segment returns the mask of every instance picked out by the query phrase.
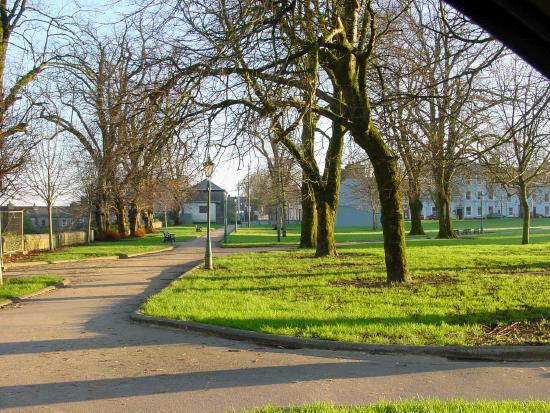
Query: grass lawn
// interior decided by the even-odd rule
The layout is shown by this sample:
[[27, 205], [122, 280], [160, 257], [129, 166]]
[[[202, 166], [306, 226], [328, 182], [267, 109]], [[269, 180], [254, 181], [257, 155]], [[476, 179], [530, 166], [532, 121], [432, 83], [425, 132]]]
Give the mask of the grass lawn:
[[[133, 254], [146, 252], [150, 252], [168, 247], [171, 244], [163, 242], [163, 234], [161, 230], [160, 232], [147, 235], [141, 238], [127, 238], [120, 241], [108, 242], [95, 242], [89, 245], [80, 245], [63, 248], [52, 252], [43, 252], [26, 256], [24, 261], [45, 261], [74, 260], [106, 256], [113, 256], [127, 254]], [[176, 226], [168, 228], [169, 232], [175, 234], [176, 240], [178, 242], [191, 240], [204, 233], [197, 233], [194, 226]]]
[[268, 407], [248, 411], [245, 413], [541, 413], [550, 411], [550, 402], [536, 401], [523, 402], [517, 401], [480, 401], [474, 402], [452, 401], [424, 400], [421, 401], [383, 402], [365, 406], [351, 407], [339, 407], [329, 404], [314, 404], [305, 406], [288, 408]]
[[9, 278], [4, 280], [4, 285], [0, 287], [0, 301], [2, 301], [22, 296], [56, 284], [61, 281], [61, 277], [43, 276], [38, 276], [34, 277]]
[[455, 240], [409, 240], [408, 256], [414, 282], [403, 286], [386, 287], [383, 248], [378, 242], [339, 247], [340, 257], [315, 259], [311, 250], [301, 250], [238, 254], [215, 259], [215, 271], [195, 270], [150, 299], [141, 310], [148, 315], [207, 323], [269, 333], [333, 340], [387, 344], [444, 345], [542, 344], [550, 342], [550, 232], [532, 234], [532, 245], [518, 245], [519, 235], [499, 234]]
[[[281, 238], [281, 242], [277, 241], [276, 231], [272, 229], [272, 225], [258, 225], [251, 228], [239, 228], [237, 232], [231, 233], [228, 240], [227, 246], [231, 246], [240, 247], [244, 246], [275, 245], [298, 245], [300, 236], [300, 225], [289, 224], [286, 238]], [[382, 232], [380, 227], [375, 231], [371, 227], [357, 226], [352, 227], [335, 227], [335, 237], [337, 242], [359, 242], [382, 241]], [[487, 233], [512, 232], [521, 232], [522, 226], [522, 220], [519, 218], [509, 218], [505, 219], [484, 219], [484, 228]], [[479, 228], [480, 223], [479, 220], [455, 220], [453, 223], [455, 229], [474, 228]], [[438, 222], [433, 220], [423, 221], [424, 228], [428, 237], [436, 237], [438, 228]], [[532, 226], [535, 230], [543, 228], [550, 229], [550, 218], [539, 218], [531, 220]], [[406, 221], [406, 230], [410, 231], [410, 221]], [[426, 238], [424, 237], [411, 237], [411, 239], [418, 238]]]

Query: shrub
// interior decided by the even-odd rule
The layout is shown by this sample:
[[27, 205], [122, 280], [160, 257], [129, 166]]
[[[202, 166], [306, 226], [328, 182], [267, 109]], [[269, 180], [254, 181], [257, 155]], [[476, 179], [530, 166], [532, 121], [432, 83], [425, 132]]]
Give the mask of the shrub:
[[107, 231], [106, 229], [102, 235], [101, 240], [106, 241], [119, 241], [121, 238], [119, 232], [113, 229], [108, 229]]
[[133, 235], [137, 238], [140, 238], [146, 235], [146, 231], [142, 228], [137, 228], [135, 231], [135, 235]]

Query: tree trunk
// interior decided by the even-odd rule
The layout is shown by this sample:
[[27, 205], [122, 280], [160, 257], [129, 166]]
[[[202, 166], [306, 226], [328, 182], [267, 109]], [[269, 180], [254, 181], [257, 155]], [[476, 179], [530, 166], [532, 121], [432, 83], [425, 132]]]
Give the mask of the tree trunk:
[[416, 194], [409, 193], [409, 205], [411, 217], [411, 227], [409, 235], [425, 235], [422, 223], [422, 213], [423, 205], [420, 199], [420, 197], [415, 195]]
[[325, 198], [322, 194], [317, 194], [316, 200], [317, 214], [317, 242], [315, 256], [317, 257], [332, 256], [337, 256], [336, 245], [334, 235], [334, 225], [336, 210]]
[[171, 211], [172, 215], [174, 219], [174, 225], [177, 226], [181, 225], [180, 215], [180, 211], [179, 209], [175, 209]]
[[142, 216], [144, 220], [145, 224], [145, 229], [147, 233], [151, 233], [154, 232], [153, 219], [153, 213], [152, 209], [148, 208], [147, 208], [143, 210], [142, 211]]
[[299, 248], [316, 248], [317, 228], [317, 216], [316, 205], [313, 192], [306, 180], [303, 178], [301, 187], [302, 203], [301, 232]]
[[117, 230], [122, 239], [126, 236], [126, 207], [124, 201], [121, 199], [117, 199], [115, 202], [115, 212], [117, 220]]
[[92, 231], [91, 227], [92, 213], [92, 207], [91, 203], [89, 203], [88, 207], [88, 211], [87, 230], [87, 242], [85, 243], [90, 244], [92, 241], [92, 237], [91, 235]]
[[128, 220], [130, 232], [130, 237], [135, 237], [136, 233], [136, 231], [139, 227], [138, 220], [138, 216], [139, 212], [137, 206], [135, 202], [131, 202], [129, 206], [128, 213]]
[[529, 244], [530, 240], [529, 241], [530, 235], [530, 218], [531, 212], [529, 208], [528, 200], [527, 187], [526, 183], [520, 180], [519, 185], [519, 189], [518, 193], [520, 200], [521, 207], [523, 212], [523, 220], [522, 243], [523, 245]]
[[437, 209], [439, 225], [439, 229], [438, 233], [437, 238], [442, 239], [452, 239], [457, 237], [452, 227], [451, 210], [451, 202], [450, 197], [445, 193], [439, 192], [437, 195]]
[[451, 209], [450, 174], [438, 167], [434, 172], [435, 178], [438, 183], [436, 205], [439, 224], [439, 229], [437, 238], [442, 239], [452, 239], [457, 237], [453, 229], [452, 222]]
[[404, 222], [400, 182], [396, 158], [385, 144], [375, 126], [370, 124], [366, 129], [353, 129], [352, 134], [356, 143], [364, 149], [372, 163], [377, 184], [381, 208], [381, 221], [383, 233], [386, 270], [388, 284], [411, 281], [406, 254]]
[[48, 218], [48, 247], [50, 251], [54, 251], [55, 247], [53, 236], [53, 224], [52, 209], [52, 205], [50, 202], [47, 204]]
[[104, 233], [106, 230], [110, 229], [109, 215], [107, 198], [104, 194], [100, 192], [97, 196], [95, 203], [95, 216], [97, 231], [97, 239], [103, 239]]

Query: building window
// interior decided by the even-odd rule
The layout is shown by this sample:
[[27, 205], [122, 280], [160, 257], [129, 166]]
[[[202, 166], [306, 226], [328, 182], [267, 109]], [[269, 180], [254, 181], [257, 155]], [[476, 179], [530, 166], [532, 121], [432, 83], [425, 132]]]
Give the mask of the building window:
[[41, 224], [42, 227], [45, 227], [46, 225], [46, 220], [44, 219], [42, 219]]
[[546, 193], [545, 196], [545, 202], [550, 202], [550, 193]]
[[513, 207], [510, 207], [508, 211], [508, 215], [511, 216], [513, 216]]
[[466, 194], [466, 200], [471, 200], [472, 196], [472, 195], [471, 191], [467, 191]]
[[207, 205], [200, 205], [199, 208], [199, 213], [207, 213], [208, 211]]
[[472, 210], [471, 206], [467, 206], [466, 209], [466, 214], [467, 216], [471, 216], [472, 212]]
[[490, 206], [488, 207], [488, 211], [491, 215], [494, 211], [494, 210], [493, 206]]
[[480, 216], [482, 215], [482, 209], [483, 208], [479, 207], [477, 209], [477, 215]]
[[549, 206], [545, 206], [545, 216], [548, 217], [550, 216], [550, 208]]
[[483, 192], [482, 191], [478, 191], [477, 194], [477, 198], [478, 200], [482, 199], [483, 195]]
[[489, 192], [488, 197], [489, 200], [493, 200], [494, 198], [494, 194], [491, 190], [491, 192]]
[[432, 206], [432, 213], [434, 213], [435, 214], [437, 209], [436, 208], [435, 206]]

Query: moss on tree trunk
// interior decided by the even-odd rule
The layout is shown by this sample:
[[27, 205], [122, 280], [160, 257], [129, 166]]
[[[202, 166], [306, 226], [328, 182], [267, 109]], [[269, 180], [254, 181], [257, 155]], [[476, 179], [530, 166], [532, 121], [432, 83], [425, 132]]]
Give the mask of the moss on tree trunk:
[[315, 256], [317, 257], [332, 256], [337, 256], [336, 245], [334, 235], [334, 223], [336, 211], [332, 205], [321, 195], [319, 195], [316, 200], [317, 218], [317, 242]]
[[423, 228], [422, 221], [422, 213], [423, 205], [419, 197], [413, 195], [409, 195], [409, 206], [411, 218], [411, 227], [409, 235], [425, 235], [425, 232]]
[[302, 203], [301, 231], [300, 240], [300, 248], [316, 248], [317, 228], [317, 214], [315, 200], [311, 189], [305, 180], [303, 180], [301, 189]]

